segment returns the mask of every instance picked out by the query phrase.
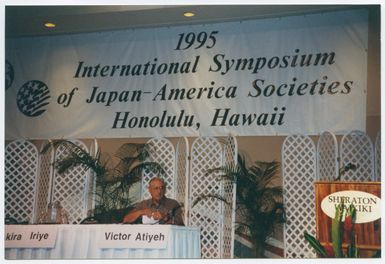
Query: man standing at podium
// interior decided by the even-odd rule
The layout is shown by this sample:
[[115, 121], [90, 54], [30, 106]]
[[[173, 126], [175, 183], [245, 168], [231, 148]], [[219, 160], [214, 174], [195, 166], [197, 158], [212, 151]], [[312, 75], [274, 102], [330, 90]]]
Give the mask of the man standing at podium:
[[143, 224], [167, 224], [184, 225], [182, 215], [182, 207], [176, 200], [165, 197], [165, 183], [160, 177], [155, 177], [150, 180], [148, 189], [152, 198], [140, 202], [136, 205], [134, 209], [130, 212], [123, 218], [123, 222], [128, 224], [137, 222], [141, 218]]

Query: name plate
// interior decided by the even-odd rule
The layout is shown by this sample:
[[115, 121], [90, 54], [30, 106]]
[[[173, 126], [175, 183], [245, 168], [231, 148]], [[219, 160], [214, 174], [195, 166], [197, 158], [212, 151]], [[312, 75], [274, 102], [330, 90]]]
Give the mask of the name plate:
[[5, 243], [5, 248], [54, 248], [56, 240], [57, 232], [57, 227], [54, 225], [5, 225], [5, 231], [4, 235]]
[[98, 233], [99, 248], [152, 248], [163, 249], [167, 248], [167, 244], [169, 233], [169, 227], [164, 225], [109, 225], [102, 229], [104, 230], [99, 230]]
[[[381, 199], [375, 195], [365, 192], [353, 190], [346, 191], [341, 191], [330, 194], [323, 199], [321, 203], [321, 208], [324, 213], [331, 218], [334, 218], [335, 214], [336, 208], [339, 204], [343, 202], [346, 209], [348, 208], [350, 204], [354, 205], [356, 209], [356, 223], [366, 223], [374, 221], [381, 217]], [[345, 216], [347, 210], [344, 210], [344, 214]], [[344, 221], [344, 217], [342, 218]]]

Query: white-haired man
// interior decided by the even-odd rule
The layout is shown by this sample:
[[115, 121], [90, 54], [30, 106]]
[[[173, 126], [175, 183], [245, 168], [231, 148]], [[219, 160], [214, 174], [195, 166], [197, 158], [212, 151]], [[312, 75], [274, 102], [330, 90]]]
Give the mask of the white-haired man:
[[135, 207], [135, 208], [124, 217], [123, 222], [128, 224], [137, 222], [141, 218], [146, 217], [153, 220], [152, 224], [153, 223], [167, 224], [184, 225], [183, 221], [182, 212], [182, 207], [176, 200], [168, 198], [165, 195], [166, 188], [165, 187], [165, 183], [160, 177], [155, 177], [150, 180], [148, 189], [152, 198], [139, 202]]

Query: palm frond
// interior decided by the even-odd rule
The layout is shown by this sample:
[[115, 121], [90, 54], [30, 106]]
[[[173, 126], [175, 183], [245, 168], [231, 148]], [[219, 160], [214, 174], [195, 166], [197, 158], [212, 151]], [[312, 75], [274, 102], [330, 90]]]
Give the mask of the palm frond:
[[199, 203], [204, 200], [206, 200], [210, 198], [216, 199], [221, 201], [227, 204], [229, 204], [229, 203], [222, 195], [216, 194], [204, 194], [206, 195], [202, 195], [197, 198], [193, 201], [192, 207], [196, 206]]
[[69, 140], [56, 140], [44, 146], [41, 152], [44, 154], [51, 149], [55, 149], [62, 146], [65, 150], [66, 156], [55, 162], [58, 173], [65, 173], [70, 169], [77, 166], [82, 166], [87, 169], [91, 169], [96, 175], [96, 191], [93, 193], [96, 200], [95, 212], [106, 212], [117, 209], [128, 207], [132, 205], [130, 198], [130, 188], [135, 184], [140, 181], [143, 171], [148, 170], [160, 174], [164, 173], [162, 166], [155, 162], [147, 162], [145, 161], [149, 155], [149, 148], [148, 144], [127, 143], [122, 145], [118, 150], [115, 155], [120, 161], [117, 166], [107, 170], [108, 161], [102, 162], [100, 149], [98, 149], [94, 157], [82, 148]]
[[[250, 167], [248, 167], [244, 156], [238, 155], [238, 163], [235, 165], [228, 165], [208, 170], [206, 174], [215, 174], [222, 179], [232, 180], [236, 182], [236, 195], [237, 207], [235, 212], [239, 218], [245, 220], [241, 223], [237, 221], [238, 229], [249, 232], [252, 239], [256, 246], [263, 247], [267, 238], [274, 230], [274, 225], [284, 221], [284, 212], [283, 205], [280, 201], [282, 198], [282, 187], [273, 185], [280, 167], [279, 163], [275, 161], [268, 162], [258, 161], [254, 162]], [[223, 197], [216, 194], [206, 194], [201, 196], [194, 201], [193, 206], [203, 199], [213, 198], [225, 201]]]
[[99, 157], [97, 154], [96, 158], [92, 157], [88, 152], [81, 147], [74, 143], [68, 140], [55, 140], [43, 146], [41, 153], [44, 154], [51, 149], [55, 149], [59, 147], [63, 147], [66, 152], [68, 153], [67, 156], [56, 162], [56, 167], [59, 173], [65, 173], [70, 169], [77, 166], [82, 166], [86, 169], [92, 169], [97, 175], [101, 175], [106, 171], [105, 167], [99, 161]]
[[236, 182], [237, 178], [237, 176], [240, 172], [239, 171], [239, 167], [235, 165], [231, 164], [221, 167], [213, 168], [212, 169], [208, 169], [205, 174], [206, 176], [212, 174], [213, 174], [218, 177], [219, 180], [228, 180], [232, 182]]

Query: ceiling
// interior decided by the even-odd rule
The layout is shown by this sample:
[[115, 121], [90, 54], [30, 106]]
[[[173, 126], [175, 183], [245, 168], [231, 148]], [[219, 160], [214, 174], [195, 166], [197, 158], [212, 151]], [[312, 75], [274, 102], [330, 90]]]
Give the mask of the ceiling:
[[[357, 8], [363, 6], [341, 5], [193, 5], [189, 6], [173, 5], [168, 6], [132, 5], [84, 6], [8, 6], [5, 6], [5, 33], [6, 37], [16, 37], [49, 35], [91, 32], [132, 28], [152, 27], [193, 24], [210, 23], [284, 16], [331, 11], [340, 9]], [[43, 27], [43, 23], [48, 21], [56, 23], [57, 27], [49, 30]], [[182, 15], [187, 11], [191, 11], [197, 14], [193, 17], [187, 18]]]

